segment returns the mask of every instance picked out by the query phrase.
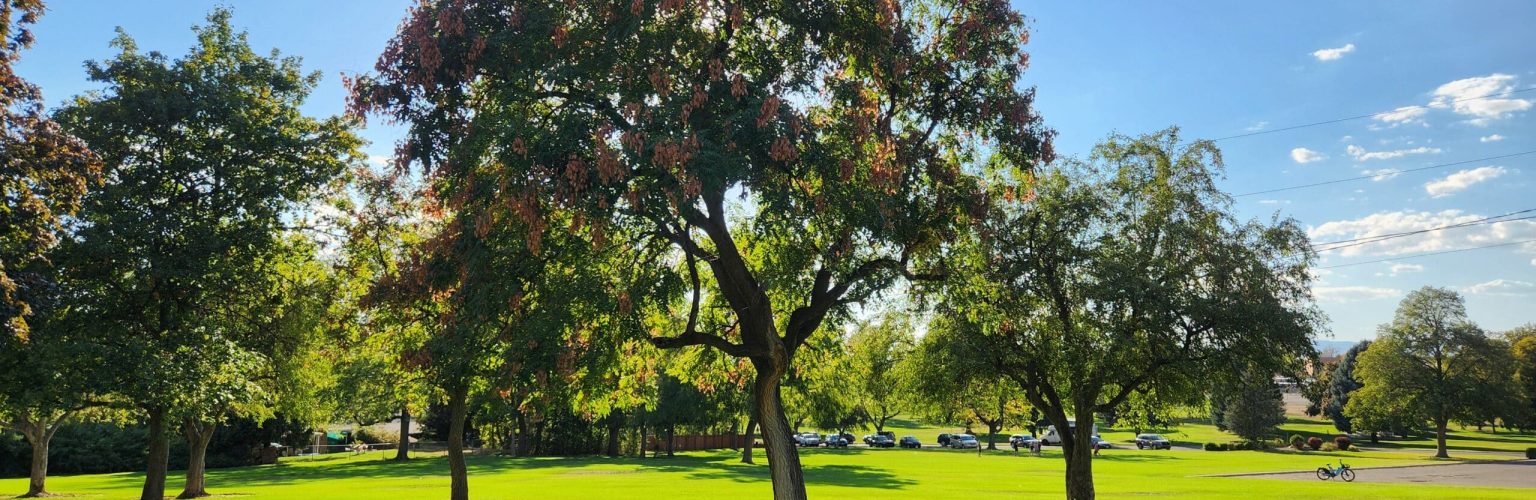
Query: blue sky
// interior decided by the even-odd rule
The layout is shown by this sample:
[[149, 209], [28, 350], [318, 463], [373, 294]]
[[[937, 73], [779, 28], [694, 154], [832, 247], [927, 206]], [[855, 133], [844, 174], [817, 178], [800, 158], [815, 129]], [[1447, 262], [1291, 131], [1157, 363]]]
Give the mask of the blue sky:
[[[1310, 228], [1316, 242], [1324, 242], [1437, 227], [1536, 207], [1536, 154], [1395, 174], [1392, 172], [1536, 150], [1536, 91], [1480, 100], [1456, 100], [1536, 86], [1536, 2], [1373, 1], [1235, 3], [1234, 2], [1015, 2], [1033, 20], [1032, 67], [1025, 80], [1039, 88], [1038, 103], [1048, 123], [1059, 131], [1058, 151], [1081, 155], [1109, 132], [1144, 133], [1179, 124], [1187, 138], [1215, 138], [1380, 112], [1393, 114], [1220, 141], [1229, 172], [1222, 186], [1234, 195], [1370, 174], [1373, 179], [1236, 198], [1238, 213], [1247, 218], [1294, 217]], [[1370, 338], [1406, 292], [1428, 284], [1462, 290], [1474, 321], [1496, 331], [1536, 320], [1536, 243], [1417, 258], [1419, 254], [1536, 239], [1536, 219], [1430, 232], [1326, 253], [1322, 267], [1386, 259], [1390, 261], [1319, 270], [1316, 292], [1337, 339]], [[315, 116], [341, 113], [343, 93], [338, 75], [369, 70], [411, 0], [265, 0], [226, 2], [258, 51], [272, 48], [303, 57], [306, 68], [323, 72], [324, 80], [304, 109]], [[193, 43], [190, 29], [217, 3], [201, 1], [54, 0], [36, 31], [38, 42], [17, 67], [21, 75], [41, 85], [50, 104], [94, 87], [84, 79], [83, 60], [109, 58], [114, 26], [123, 26], [144, 48], [179, 56]], [[369, 153], [387, 156], [398, 130], [374, 124], [363, 134], [375, 142]]]

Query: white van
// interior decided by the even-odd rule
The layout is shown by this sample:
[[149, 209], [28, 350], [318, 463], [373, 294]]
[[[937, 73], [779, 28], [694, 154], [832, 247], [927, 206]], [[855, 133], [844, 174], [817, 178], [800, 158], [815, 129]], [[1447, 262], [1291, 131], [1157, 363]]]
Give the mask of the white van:
[[[1058, 433], [1057, 429], [1054, 425], [1050, 425], [1040, 439], [1043, 444], [1056, 446], [1061, 444], [1061, 437]], [[1092, 436], [1098, 436], [1097, 424], [1093, 424]], [[1072, 429], [1075, 429], [1076, 425], [1075, 419], [1069, 419], [1068, 422]]]

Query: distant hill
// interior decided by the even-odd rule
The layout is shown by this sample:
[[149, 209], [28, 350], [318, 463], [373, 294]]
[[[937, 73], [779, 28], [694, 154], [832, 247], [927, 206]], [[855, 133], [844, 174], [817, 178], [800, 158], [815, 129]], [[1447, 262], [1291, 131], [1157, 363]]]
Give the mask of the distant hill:
[[1314, 343], [1319, 353], [1327, 353], [1331, 351], [1336, 354], [1343, 354], [1360, 341], [1353, 340], [1317, 340]]

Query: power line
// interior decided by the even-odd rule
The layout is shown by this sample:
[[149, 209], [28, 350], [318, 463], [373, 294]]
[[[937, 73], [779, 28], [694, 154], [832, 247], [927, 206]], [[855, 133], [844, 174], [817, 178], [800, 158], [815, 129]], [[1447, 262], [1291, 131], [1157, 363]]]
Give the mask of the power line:
[[1353, 177], [1300, 185], [1272, 189], [1239, 194], [1233, 197], [1243, 197], [1308, 188], [1375, 178], [1385, 175], [1395, 176], [1402, 174], [1466, 164], [1514, 157], [1536, 153], [1536, 149], [1516, 153], [1440, 164], [1404, 170], [1395, 170]]
[[1417, 254], [1405, 256], [1368, 261], [1326, 266], [1320, 266], [1316, 269], [1328, 269], [1355, 266], [1376, 263], [1414, 259], [1425, 257], [1493, 248], [1509, 246], [1536, 242], [1536, 239], [1527, 240], [1489, 245], [1460, 249]]
[[[1210, 141], [1215, 142], [1227, 140], [1275, 133], [1292, 130], [1336, 123], [1376, 117], [1398, 112], [1407, 109], [1428, 109], [1427, 105], [1413, 105], [1392, 110], [1316, 122], [1273, 129], [1257, 131], [1213, 139]], [[1451, 104], [1468, 101], [1502, 97], [1525, 92], [1536, 91], [1536, 87], [1527, 88], [1480, 96], [1464, 98], [1445, 102], [1444, 104]]]
[[1536, 215], [1509, 219], [1508, 217], [1525, 213], [1536, 212], [1536, 209], [1527, 209], [1489, 217], [1424, 229], [1363, 237], [1313, 244], [1314, 249], [1320, 252], [1327, 252], [1409, 236], [1449, 229], [1468, 227], [1479, 225], [1532, 219], [1536, 219]]

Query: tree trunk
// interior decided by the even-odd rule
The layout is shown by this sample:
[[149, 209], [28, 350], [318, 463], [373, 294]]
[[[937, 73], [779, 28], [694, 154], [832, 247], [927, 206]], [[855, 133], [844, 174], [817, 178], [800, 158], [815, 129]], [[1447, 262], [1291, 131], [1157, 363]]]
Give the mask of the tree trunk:
[[17, 422], [22, 426], [22, 433], [31, 444], [32, 450], [28, 491], [23, 497], [40, 497], [49, 495], [45, 488], [49, 455], [49, 444], [54, 433], [63, 422], [65, 417], [61, 417], [50, 425], [46, 420]]
[[998, 433], [1001, 428], [1001, 422], [1000, 420], [995, 423], [988, 423], [989, 435], [987, 449], [990, 450], [996, 450], [996, 438]]
[[216, 426], [212, 423], [200, 422], [189, 418], [185, 425], [184, 432], [188, 444], [189, 458], [184, 489], [176, 498], [181, 499], [188, 499], [208, 496], [205, 483], [206, 451]]
[[1447, 419], [1438, 419], [1435, 421], [1436, 427], [1436, 437], [1437, 441], [1435, 458], [1449, 458], [1446, 441], [1447, 423]]
[[675, 437], [675, 424], [668, 424], [666, 432], [667, 432], [667, 438], [666, 449], [667, 457], [670, 458], [674, 457]]
[[451, 500], [468, 500], [467, 472], [464, 454], [464, 432], [467, 414], [467, 390], [460, 388], [453, 391], [450, 396], [450, 426], [448, 440], [448, 455], [451, 479], [450, 496]]
[[399, 436], [396, 453], [394, 459], [396, 461], [407, 461], [409, 458], [408, 454], [409, 450], [410, 440], [409, 433], [411, 417], [407, 406], [402, 406], [401, 411]]
[[624, 419], [623, 413], [616, 409], [612, 409], [608, 417], [608, 434], [606, 448], [606, 454], [610, 457], [618, 458], [621, 454], [620, 447], [620, 434], [623, 428]]
[[781, 359], [753, 359], [757, 372], [753, 394], [764, 440], [765, 453], [768, 458], [775, 500], [805, 500], [807, 496], [797, 449], [790, 436], [791, 431], [782, 406], [779, 388], [779, 381], [787, 370], [788, 358], [787, 354]]
[[1095, 492], [1092, 474], [1092, 420], [1085, 420], [1079, 417], [1077, 427], [1062, 437], [1063, 454], [1066, 461], [1066, 489], [1068, 500], [1094, 500]]
[[749, 415], [749, 419], [744, 433], [745, 441], [742, 447], [742, 454], [741, 463], [749, 464], [753, 464], [753, 449], [755, 440], [754, 431], [758, 424], [755, 415]]
[[526, 415], [520, 412], [517, 416], [517, 431], [516, 456], [521, 457], [527, 457], [531, 451], [530, 446], [530, 436], [528, 430], [527, 419]]
[[146, 474], [140, 500], [163, 500], [168, 465], [169, 443], [166, 418], [167, 410], [160, 408], [148, 409], [148, 416], [149, 438]]

